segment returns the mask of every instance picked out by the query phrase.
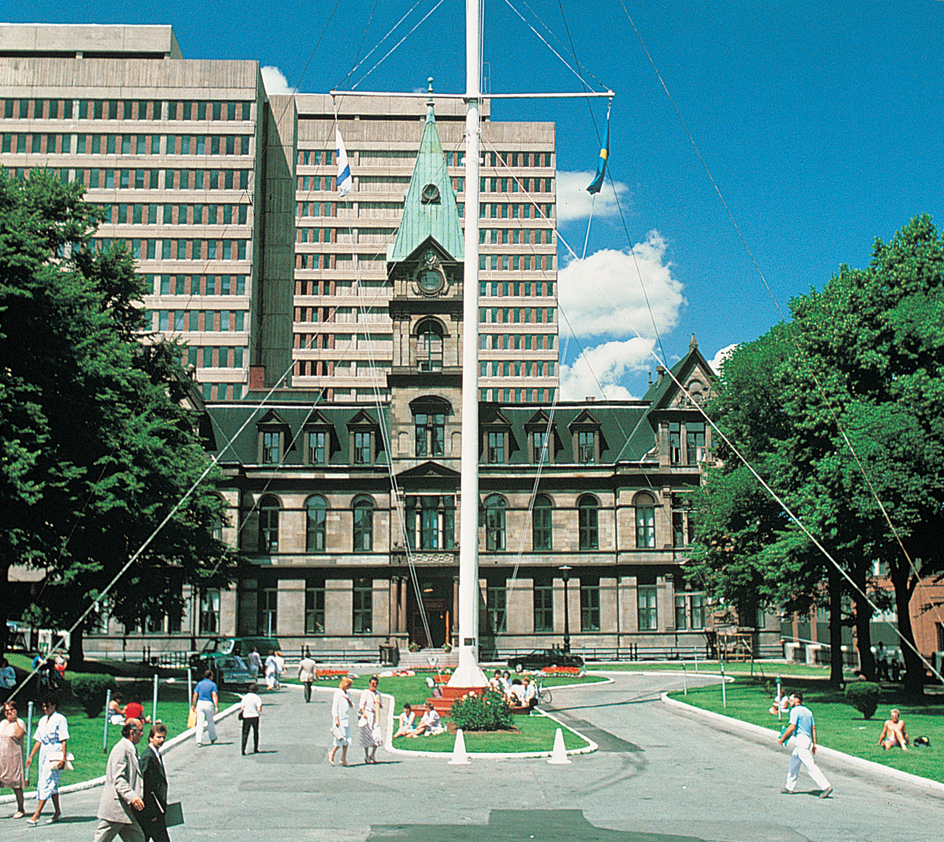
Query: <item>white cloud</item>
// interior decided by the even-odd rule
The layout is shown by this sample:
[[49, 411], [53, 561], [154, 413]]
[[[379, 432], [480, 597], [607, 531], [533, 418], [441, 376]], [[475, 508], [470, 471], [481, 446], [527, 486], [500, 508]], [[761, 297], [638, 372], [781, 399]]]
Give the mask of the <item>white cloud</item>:
[[658, 232], [653, 231], [629, 252], [607, 249], [596, 252], [584, 259], [573, 260], [559, 271], [559, 300], [562, 313], [562, 332], [570, 328], [577, 337], [604, 337], [612, 339], [624, 339], [638, 335], [652, 341], [656, 334], [653, 323], [660, 334], [669, 331], [677, 325], [680, 310], [685, 303], [682, 284], [672, 276], [672, 265], [665, 259], [667, 244]]
[[629, 373], [646, 370], [651, 364], [652, 341], [644, 339], [634, 338], [626, 341], [611, 341], [585, 350], [571, 365], [560, 365], [560, 387], [562, 400], [582, 400], [587, 397], [601, 398], [601, 393], [604, 398], [618, 400], [632, 399], [633, 395], [619, 382]]
[[716, 374], [720, 374], [721, 366], [726, 359], [731, 356], [734, 350], [738, 347], [737, 343], [726, 346], [719, 350], [709, 362], [712, 369]]
[[261, 68], [261, 73], [263, 80], [266, 93], [270, 95], [289, 94], [295, 93], [294, 87], [290, 86], [285, 76], [280, 69], [274, 66], [265, 66]]
[[557, 175], [557, 221], [562, 223], [589, 218], [593, 206], [593, 217], [598, 218], [618, 215], [617, 194], [620, 203], [624, 208], [632, 197], [628, 185], [621, 182], [612, 182], [607, 178], [594, 204], [592, 195], [585, 190], [592, 182], [595, 176], [594, 172], [575, 172], [559, 171]]

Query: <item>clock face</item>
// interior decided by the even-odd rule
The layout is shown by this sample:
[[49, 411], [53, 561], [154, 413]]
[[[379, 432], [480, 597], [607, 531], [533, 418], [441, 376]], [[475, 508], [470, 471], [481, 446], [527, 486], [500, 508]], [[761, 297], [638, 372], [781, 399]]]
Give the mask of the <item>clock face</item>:
[[440, 200], [440, 193], [438, 187], [433, 184], [427, 184], [423, 189], [421, 196], [421, 203], [426, 204], [438, 204]]
[[442, 275], [437, 270], [428, 268], [422, 270], [419, 274], [418, 279], [420, 286], [424, 292], [436, 292], [441, 288], [443, 281]]

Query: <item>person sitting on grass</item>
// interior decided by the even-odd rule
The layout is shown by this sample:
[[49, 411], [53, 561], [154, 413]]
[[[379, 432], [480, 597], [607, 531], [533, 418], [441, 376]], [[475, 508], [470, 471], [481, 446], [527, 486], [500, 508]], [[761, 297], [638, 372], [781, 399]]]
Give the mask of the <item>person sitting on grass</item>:
[[410, 737], [427, 736], [443, 733], [445, 730], [442, 725], [440, 716], [433, 706], [432, 702], [427, 701], [425, 704], [425, 710], [419, 725], [409, 735]]
[[770, 715], [776, 715], [779, 713], [786, 713], [789, 708], [789, 700], [787, 695], [782, 688], [778, 690], [779, 695], [774, 697], [773, 703], [769, 710]]
[[890, 712], [891, 719], [885, 721], [884, 726], [878, 744], [882, 746], [885, 751], [898, 745], [902, 750], [907, 750], [907, 746], [909, 741], [904, 722], [900, 718], [900, 711], [893, 708]]
[[403, 711], [399, 716], [399, 727], [397, 731], [394, 735], [394, 738], [402, 736], [409, 736], [414, 728], [415, 715], [409, 703], [405, 703], [403, 707]]
[[110, 723], [114, 725], [123, 725], [125, 721], [125, 709], [121, 707], [122, 695], [117, 691], [112, 697], [108, 707], [108, 714]]
[[525, 707], [525, 689], [520, 678], [514, 678], [508, 696], [509, 705], [513, 708]]

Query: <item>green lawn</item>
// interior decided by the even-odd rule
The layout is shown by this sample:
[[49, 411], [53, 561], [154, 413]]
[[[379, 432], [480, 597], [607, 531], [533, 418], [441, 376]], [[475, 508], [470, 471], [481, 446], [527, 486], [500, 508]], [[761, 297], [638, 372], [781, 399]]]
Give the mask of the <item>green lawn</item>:
[[[904, 700], [892, 690], [882, 691], [878, 710], [872, 720], [865, 720], [860, 712], [846, 703], [844, 693], [828, 688], [824, 682], [811, 679], [798, 679], [783, 682], [785, 691], [802, 690], [805, 704], [811, 708], [815, 717], [818, 742], [822, 745], [851, 755], [944, 783], [944, 696], [931, 696], [919, 701]], [[787, 721], [786, 716], [781, 723], [768, 712], [772, 699], [763, 682], [740, 677], [726, 686], [727, 708], [722, 708], [721, 686], [689, 689], [687, 697], [680, 692], [671, 693], [672, 698], [706, 709], [769, 728], [774, 738]], [[884, 722], [893, 706], [899, 709], [911, 739], [923, 735], [930, 737], [930, 747], [885, 751], [877, 743]]]
[[[829, 677], [829, 667], [771, 661], [741, 662], [726, 662], [724, 664], [725, 675], [752, 675], [774, 681], [777, 675]], [[631, 662], [588, 664], [588, 670], [617, 671], [683, 671], [683, 661], [662, 661], [655, 663], [645, 663]], [[697, 672], [720, 673], [721, 666], [718, 660], [705, 660], [699, 659], [696, 666], [693, 660], [684, 661], [685, 670], [690, 674]], [[852, 676], [851, 670], [846, 670], [846, 675]]]
[[[105, 721], [104, 714], [90, 720], [84, 710], [72, 699], [63, 702], [59, 710], [67, 718], [70, 734], [68, 750], [75, 755], [74, 770], [63, 772], [61, 784], [66, 785], [98, 777], [104, 775], [108, 755], [103, 751]], [[168, 740], [185, 731], [189, 709], [185, 679], [171, 683], [162, 680], [159, 685], [157, 715], [168, 728]], [[149, 680], [135, 684], [120, 681], [124, 702], [129, 701], [135, 692], [140, 693], [146, 716], [151, 716], [153, 684]], [[31, 658], [20, 655], [8, 656], [8, 660], [17, 668], [30, 669]], [[121, 737], [121, 727], [109, 725], [108, 747], [109, 751]], [[20, 718], [27, 724], [27, 700], [36, 694], [28, 692], [25, 702], [18, 697]], [[223, 691], [220, 698], [221, 709], [230, 706], [239, 697]], [[33, 732], [43, 711], [38, 702], [34, 707], [32, 725]], [[34, 760], [34, 767], [31, 771], [31, 788], [35, 786], [37, 760]], [[32, 751], [32, 730], [26, 738], [26, 752]], [[78, 673], [68, 671], [67, 680], [76, 677]], [[0, 794], [11, 793], [10, 789], [0, 789]], [[149, 727], [145, 725], [145, 739]]]

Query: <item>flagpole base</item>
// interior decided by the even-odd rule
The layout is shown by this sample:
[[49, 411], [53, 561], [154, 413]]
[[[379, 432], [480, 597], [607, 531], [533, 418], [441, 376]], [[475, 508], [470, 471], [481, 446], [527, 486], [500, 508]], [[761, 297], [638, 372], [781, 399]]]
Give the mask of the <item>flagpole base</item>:
[[488, 685], [488, 679], [478, 665], [474, 648], [462, 646], [458, 651], [458, 666], [446, 686], [469, 688], [480, 688]]

